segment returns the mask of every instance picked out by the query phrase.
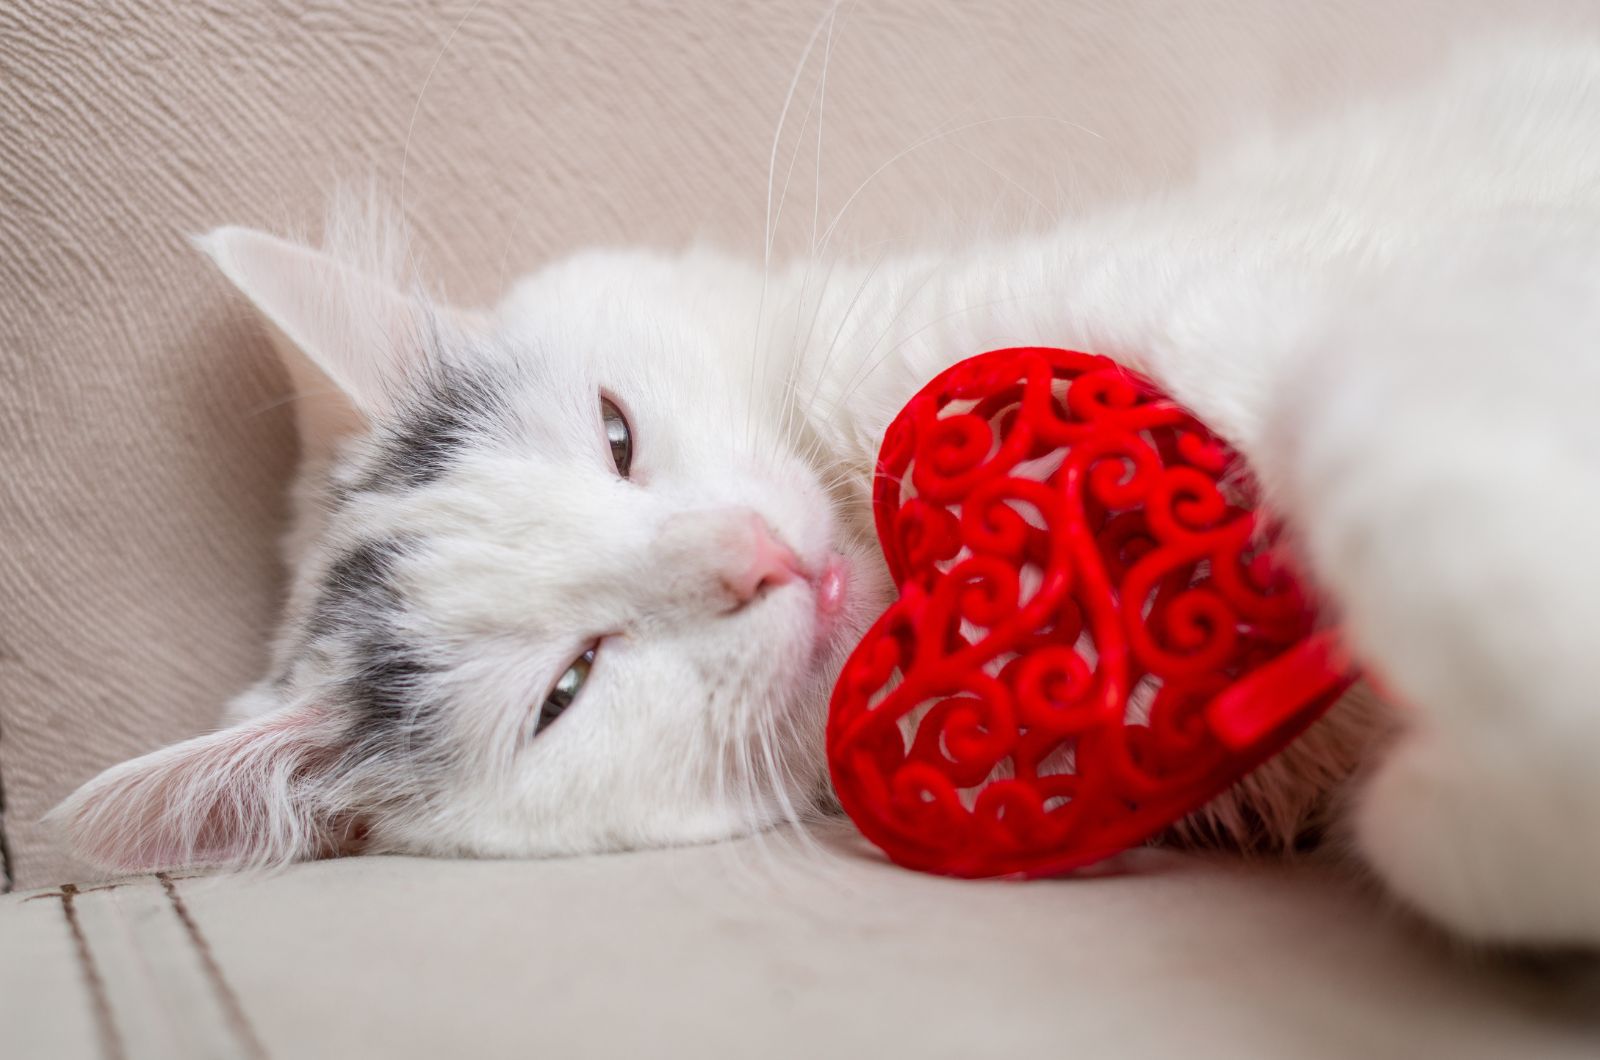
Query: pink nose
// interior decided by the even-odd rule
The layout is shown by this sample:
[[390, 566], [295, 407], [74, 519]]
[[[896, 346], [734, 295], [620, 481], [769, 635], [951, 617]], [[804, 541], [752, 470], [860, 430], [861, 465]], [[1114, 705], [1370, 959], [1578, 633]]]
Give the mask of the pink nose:
[[803, 567], [794, 553], [777, 538], [764, 519], [752, 512], [748, 518], [745, 531], [748, 543], [730, 556], [727, 570], [722, 579], [742, 607], [766, 589], [804, 577]]

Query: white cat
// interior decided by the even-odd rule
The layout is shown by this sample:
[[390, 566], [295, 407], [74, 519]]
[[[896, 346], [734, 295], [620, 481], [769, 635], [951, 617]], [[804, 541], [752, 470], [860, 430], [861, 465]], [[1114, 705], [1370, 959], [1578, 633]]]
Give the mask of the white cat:
[[84, 856], [116, 869], [275, 862], [355, 849], [453, 855], [542, 855], [714, 839], [805, 816], [827, 801], [821, 743], [827, 691], [845, 653], [883, 605], [889, 588], [867, 526], [867, 487], [882, 428], [914, 391], [953, 359], [1002, 345], [1047, 344], [1105, 352], [1150, 375], [1243, 450], [1265, 482], [1355, 653], [1403, 708], [1353, 697], [1273, 764], [1178, 831], [1281, 845], [1332, 808], [1345, 814], [1355, 848], [1399, 898], [1467, 937], [1512, 943], [1600, 945], [1600, 196], [1600, 47], [1537, 44], [1476, 53], [1427, 90], [1353, 109], [1297, 136], [1248, 147], [1183, 191], [1054, 232], [965, 251], [864, 264], [801, 262], [778, 274], [709, 252], [587, 252], [524, 279], [488, 314], [453, 312], [400, 285], [370, 244], [317, 251], [245, 229], [221, 228], [199, 242], [282, 335], [298, 388], [306, 457], [290, 544], [293, 588], [268, 677], [230, 706], [231, 727], [117, 766], [83, 788], [57, 812]]

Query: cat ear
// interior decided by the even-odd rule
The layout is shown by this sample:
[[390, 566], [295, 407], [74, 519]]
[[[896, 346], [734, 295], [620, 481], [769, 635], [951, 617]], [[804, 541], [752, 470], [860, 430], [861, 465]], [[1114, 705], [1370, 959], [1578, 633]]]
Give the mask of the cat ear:
[[[324, 252], [251, 229], [231, 226], [216, 229], [194, 239], [238, 289], [250, 298], [275, 329], [280, 351], [300, 395], [314, 397], [334, 389], [347, 400], [347, 410], [369, 418], [383, 418], [416, 387], [429, 369], [441, 316], [425, 300], [409, 295], [382, 278], [357, 269]], [[351, 426], [332, 414], [330, 427]]]
[[355, 815], [334, 811], [328, 797], [333, 770], [345, 742], [336, 721], [316, 706], [293, 706], [209, 735], [197, 737], [111, 768], [83, 786], [50, 814], [78, 854], [98, 866], [121, 872], [147, 872], [191, 865], [275, 864], [329, 854], [337, 850]]

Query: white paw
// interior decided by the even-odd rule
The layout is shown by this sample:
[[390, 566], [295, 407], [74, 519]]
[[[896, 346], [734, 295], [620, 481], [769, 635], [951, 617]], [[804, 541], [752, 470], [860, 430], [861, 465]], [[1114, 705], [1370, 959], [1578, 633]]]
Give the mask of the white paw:
[[1403, 735], [1383, 760], [1361, 793], [1354, 826], [1362, 853], [1392, 891], [1411, 906], [1465, 938], [1486, 943], [1565, 947], [1600, 947], [1600, 764], [1593, 759], [1596, 748], [1543, 746], [1509, 721], [1501, 731], [1477, 730], [1468, 737], [1421, 728]]

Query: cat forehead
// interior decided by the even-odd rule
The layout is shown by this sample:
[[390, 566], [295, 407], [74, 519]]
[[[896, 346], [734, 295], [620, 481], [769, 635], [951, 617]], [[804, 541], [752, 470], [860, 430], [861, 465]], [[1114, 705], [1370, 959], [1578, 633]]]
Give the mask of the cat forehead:
[[748, 340], [754, 333], [761, 278], [745, 263], [704, 248], [674, 254], [638, 249], [588, 250], [553, 263], [517, 282], [494, 310], [495, 327], [512, 343], [565, 344], [587, 340], [606, 340], [607, 344], [593, 349], [593, 356], [604, 362], [621, 362], [666, 348], [703, 346], [706, 342]]

